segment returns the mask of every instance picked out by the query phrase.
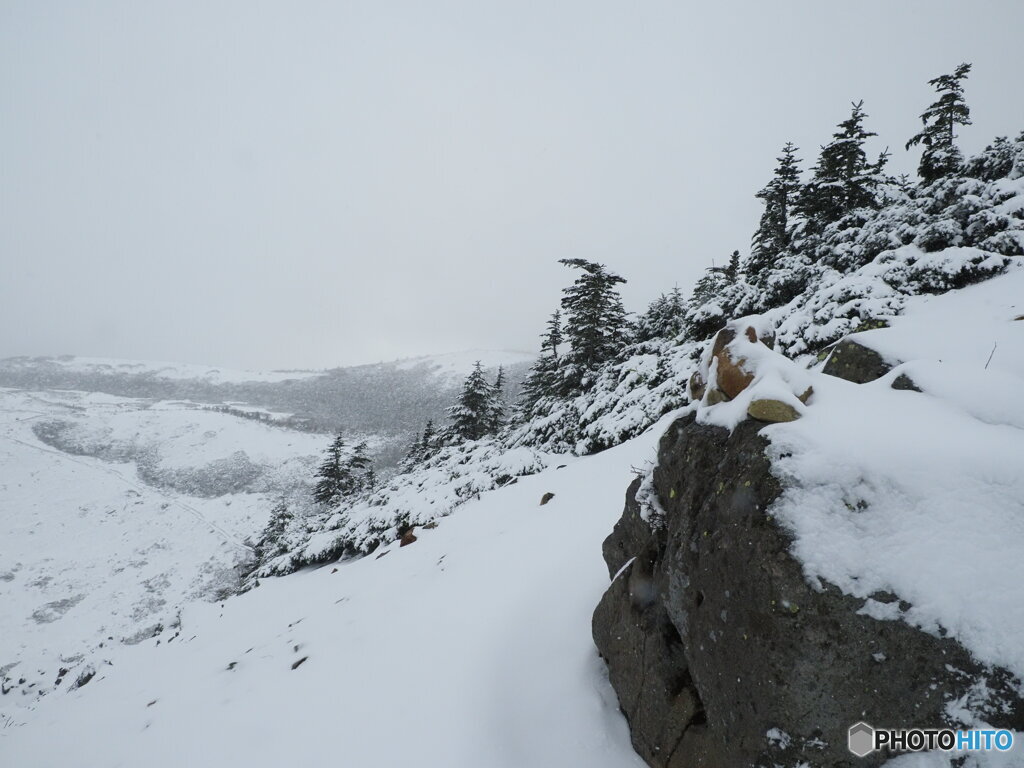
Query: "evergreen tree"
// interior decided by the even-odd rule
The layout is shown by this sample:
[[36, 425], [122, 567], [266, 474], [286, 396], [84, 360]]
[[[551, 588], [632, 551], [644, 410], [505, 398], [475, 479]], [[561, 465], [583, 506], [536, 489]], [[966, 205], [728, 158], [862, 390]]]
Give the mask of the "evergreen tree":
[[324, 460], [318, 469], [315, 476], [319, 479], [314, 488], [314, 500], [321, 504], [333, 506], [346, 496], [366, 490], [376, 481], [370, 460], [366, 455], [367, 445], [364, 441], [357, 444], [346, 457], [344, 438], [339, 433], [329, 446]]
[[258, 541], [254, 547], [254, 553], [258, 563], [263, 563], [269, 559], [285, 553], [288, 548], [285, 538], [294, 516], [282, 498], [275, 505], [272, 510], [268, 521]]
[[934, 78], [928, 82], [939, 95], [939, 99], [929, 106], [921, 116], [923, 129], [906, 143], [906, 149], [919, 145], [924, 145], [918, 171], [923, 183], [928, 184], [957, 172], [963, 164], [962, 154], [955, 144], [957, 125], [971, 125], [970, 111], [964, 98], [963, 83], [971, 69], [971, 64], [963, 63], [956, 68], [953, 74]]
[[800, 187], [800, 177], [799, 160], [796, 156], [797, 149], [791, 142], [784, 145], [771, 181], [755, 195], [764, 202], [764, 208], [757, 231], [753, 234], [751, 252], [744, 266], [748, 281], [755, 286], [762, 287], [766, 284], [770, 269], [783, 251], [789, 247], [791, 239], [791, 215]]
[[682, 334], [686, 326], [686, 302], [679, 287], [675, 286], [669, 293], [661, 295], [652, 302], [644, 314], [637, 320], [633, 333], [633, 339], [635, 343], [641, 343], [656, 339], [674, 339]]
[[851, 117], [841, 123], [831, 142], [823, 146], [811, 180], [801, 189], [797, 199], [796, 212], [804, 217], [811, 232], [819, 233], [827, 226], [860, 208], [876, 208], [877, 204], [875, 192], [888, 157], [884, 151], [876, 163], [869, 163], [863, 146], [866, 139], [877, 134], [865, 130], [862, 123], [867, 115], [863, 112], [863, 102], [853, 103]]
[[739, 278], [740, 272], [740, 255], [738, 250], [734, 250], [730, 257], [726, 267], [722, 271], [723, 276], [727, 282], [733, 282]]
[[420, 460], [424, 460], [431, 457], [437, 449], [437, 436], [435, 426], [432, 419], [428, 419], [424, 428], [420, 441]]
[[456, 404], [446, 410], [452, 422], [448, 431], [451, 438], [458, 442], [462, 442], [480, 439], [493, 431], [493, 420], [495, 411], [493, 386], [486, 378], [481, 364], [478, 360], [464, 382], [463, 387]]
[[725, 275], [728, 268], [708, 267], [695, 285], [687, 306], [687, 337], [693, 340], [703, 340], [724, 326], [726, 319], [724, 309], [719, 301], [728, 285]]
[[546, 325], [547, 329], [542, 344], [542, 351], [547, 350], [552, 358], [558, 360], [558, 349], [564, 341], [562, 330], [561, 319], [561, 310], [555, 310]]
[[491, 395], [490, 410], [488, 420], [488, 433], [497, 433], [505, 423], [505, 397], [504, 393], [505, 385], [505, 378], [503, 366], [499, 366], [497, 374], [491, 390]]
[[339, 501], [347, 488], [348, 478], [347, 469], [345, 465], [345, 443], [342, 435], [338, 434], [331, 443], [327, 450], [327, 454], [317, 471], [315, 476], [319, 479], [314, 488], [314, 500], [320, 504], [332, 505]]
[[588, 374], [615, 356], [625, 343], [626, 314], [616, 286], [625, 283], [625, 279], [609, 271], [603, 265], [581, 259], [562, 259], [559, 263], [582, 272], [570, 287], [564, 289], [561, 305], [566, 315], [564, 334], [571, 348], [562, 370], [562, 394], [569, 394], [579, 390]]
[[559, 347], [563, 342], [560, 311], [556, 310], [548, 321], [545, 332], [542, 336], [541, 351], [522, 386], [517, 411], [517, 420], [529, 418], [535, 405], [541, 398], [556, 395], [559, 376]]

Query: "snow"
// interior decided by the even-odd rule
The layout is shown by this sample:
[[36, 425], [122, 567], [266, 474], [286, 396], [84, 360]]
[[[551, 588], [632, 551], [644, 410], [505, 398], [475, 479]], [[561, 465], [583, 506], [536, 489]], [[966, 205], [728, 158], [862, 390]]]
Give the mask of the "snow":
[[[181, 605], [232, 591], [238, 587], [237, 565], [252, 556], [244, 540], [264, 527], [272, 498], [306, 482], [310, 463], [322, 449], [323, 437], [282, 430], [182, 403], [157, 403], [98, 394], [0, 391], [0, 605], [0, 677], [14, 680], [12, 692], [0, 697], [0, 718], [31, 704], [41, 691], [52, 691], [60, 667], [71, 669], [59, 686], [65, 690], [89, 666], [100, 667], [121, 642], [134, 642], [175, 624]], [[198, 497], [175, 488], [207, 476], [231, 485], [230, 469], [243, 465], [250, 487]], [[35, 430], [46, 424], [66, 424], [66, 432], [54, 432], [64, 449], [42, 441]]]
[[[1024, 583], [1024, 356], [1024, 322], [1018, 320], [1024, 295], [1024, 272], [1015, 271], [987, 282], [938, 296], [913, 297], [890, 327], [856, 334], [860, 342], [906, 364], [877, 381], [860, 386], [821, 374], [813, 374], [814, 398], [799, 421], [767, 427], [775, 469], [788, 488], [771, 512], [795, 533], [794, 549], [812, 583], [825, 580], [866, 601], [862, 612], [881, 620], [899, 618], [932, 633], [949, 632], [984, 663], [1002, 666], [1024, 678], [1024, 601], [1019, 586]], [[892, 390], [891, 383], [900, 372], [909, 375], [924, 392]], [[870, 598], [880, 592], [891, 592], [910, 605], [905, 609]], [[998, 345], [987, 370], [985, 364], [993, 344]]]
[[[432, 530], [417, 529], [418, 541], [407, 548], [389, 544], [373, 556], [261, 581], [259, 587], [221, 604], [192, 603], [182, 612], [180, 633], [132, 646], [115, 646], [94, 680], [78, 690], [43, 697], [32, 710], [18, 710], [11, 726], [0, 730], [0, 750], [11, 765], [66, 766], [69, 754], [81, 765], [294, 765], [338, 755], [345, 764], [363, 766], [589, 766], [593, 768], [643, 766], [631, 748], [627, 728], [591, 640], [590, 614], [610, 580], [599, 555], [601, 543], [619, 515], [632, 467], [649, 463], [671, 415], [643, 436], [598, 455], [546, 470], [470, 501]], [[538, 504], [546, 491], [556, 494], [547, 505]]]

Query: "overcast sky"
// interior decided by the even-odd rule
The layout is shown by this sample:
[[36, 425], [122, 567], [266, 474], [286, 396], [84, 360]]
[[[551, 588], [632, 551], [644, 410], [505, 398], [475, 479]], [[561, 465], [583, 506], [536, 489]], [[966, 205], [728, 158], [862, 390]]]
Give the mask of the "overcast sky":
[[1024, 2], [1000, 2], [699, 2], [445, 2], [373, 0], [366, 2], [52, 2], [0, 0], [0, 355], [68, 354], [180, 361], [239, 367], [322, 367], [473, 348], [532, 349], [570, 274], [556, 259], [576, 256], [604, 262], [630, 280], [623, 289], [628, 309], [637, 310], [676, 283], [687, 290], [703, 268], [737, 248], [745, 253], [760, 210], [753, 194], [770, 176], [780, 145], [793, 139], [808, 167], [854, 99], [864, 99], [877, 151], [889, 145], [896, 169], [914, 170], [917, 160], [901, 149], [933, 95], [925, 81], [968, 60], [975, 64], [966, 90], [976, 124], [961, 135], [967, 152], [1024, 128]]

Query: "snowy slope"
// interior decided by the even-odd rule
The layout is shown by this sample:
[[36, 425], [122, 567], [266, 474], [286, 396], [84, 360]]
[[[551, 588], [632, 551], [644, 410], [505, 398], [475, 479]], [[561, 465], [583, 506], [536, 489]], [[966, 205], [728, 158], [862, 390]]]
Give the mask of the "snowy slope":
[[[790, 398], [803, 416], [797, 421], [765, 427], [775, 471], [784, 483], [785, 493], [770, 511], [795, 534], [794, 550], [812, 584], [827, 582], [863, 600], [862, 612], [880, 620], [903, 620], [927, 632], [955, 637], [982, 663], [1004, 667], [1024, 680], [1024, 425], [1024, 306], [1024, 270], [1016, 270], [979, 284], [940, 295], [911, 297], [889, 327], [854, 334], [851, 338], [900, 364], [880, 380], [860, 385], [820, 373], [809, 373], [762, 346], [755, 381], [733, 401], [699, 408], [699, 420], [728, 427], [746, 416], [747, 404], [756, 397]], [[784, 371], [795, 369], [794, 393], [811, 384], [815, 392], [805, 408], [791, 394], [781, 393], [775, 369]], [[907, 375], [923, 392], [892, 389], [899, 375]], [[878, 598], [888, 592], [910, 605]]]
[[[0, 651], [0, 678], [11, 691], [0, 699], [0, 716], [27, 706], [42, 693], [68, 687], [86, 670], [102, 666], [121, 643], [134, 643], [174, 624], [183, 603], [212, 598], [238, 588], [237, 566], [252, 555], [243, 540], [261, 531], [274, 498], [306, 485], [311, 463], [323, 448], [323, 438], [203, 410], [189, 403], [160, 403], [73, 392], [37, 393], [0, 390]], [[189, 495], [176, 486], [211, 491], [200, 496]], [[67, 679], [57, 683], [60, 668], [68, 668]]]
[[[980, 284], [938, 296], [915, 296], [890, 328], [858, 333], [854, 338], [903, 364], [879, 381], [860, 386], [822, 375], [814, 377], [815, 396], [801, 421], [769, 428], [778, 469], [791, 486], [776, 513], [796, 531], [796, 551], [811, 579], [822, 578], [866, 600], [874, 591], [890, 590], [912, 605], [906, 613], [868, 599], [864, 611], [901, 619], [936, 633], [941, 628], [960, 640], [982, 662], [1004, 666], [1024, 680], [1024, 396], [1024, 321], [1013, 319], [1024, 314], [1024, 271], [1019, 270]], [[890, 385], [900, 373], [908, 375], [924, 393], [894, 390]]]
[[[301, 764], [336, 754], [347, 766], [473, 766], [640, 766], [590, 636], [590, 614], [608, 581], [599, 553], [602, 540], [618, 517], [632, 468], [649, 462], [664, 423], [642, 437], [592, 458], [575, 459], [469, 503], [409, 547], [388, 546], [375, 556], [262, 582], [260, 587], [220, 605], [195, 603], [183, 613], [180, 634], [111, 651], [110, 662], [88, 686], [46, 697], [31, 711], [19, 711], [10, 727], [0, 730], [0, 752], [14, 765], [64, 766], [70, 753], [78, 764], [91, 766], [280, 765]], [[545, 492], [556, 493], [549, 505], [538, 505]]]

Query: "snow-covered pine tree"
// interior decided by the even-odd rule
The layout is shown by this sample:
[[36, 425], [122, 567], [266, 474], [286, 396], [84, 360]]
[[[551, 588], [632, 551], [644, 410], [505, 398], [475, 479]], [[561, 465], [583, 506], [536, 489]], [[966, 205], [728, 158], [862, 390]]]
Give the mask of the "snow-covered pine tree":
[[420, 451], [420, 461], [425, 460], [433, 456], [437, 449], [437, 435], [433, 419], [429, 419], [426, 423], [419, 443]]
[[319, 467], [315, 475], [319, 479], [314, 488], [313, 498], [318, 503], [325, 505], [332, 505], [341, 499], [349, 485], [349, 473], [346, 465], [345, 442], [342, 435], [338, 434], [332, 441], [327, 450], [325, 458]]
[[465, 380], [457, 402], [446, 410], [451, 422], [447, 434], [452, 441], [458, 443], [479, 439], [492, 432], [492, 421], [494, 413], [494, 393], [492, 383], [487, 381], [481, 362], [477, 360], [473, 369]]
[[533, 415], [534, 406], [541, 398], [556, 396], [559, 370], [559, 347], [563, 341], [561, 325], [561, 312], [557, 309], [547, 322], [545, 332], [542, 336], [541, 349], [538, 357], [522, 385], [514, 416], [517, 422], [529, 420]]
[[505, 376], [503, 366], [499, 366], [496, 377], [491, 389], [491, 399], [488, 420], [488, 433], [497, 433], [505, 423], [506, 410], [505, 403]]
[[366, 441], [361, 441], [353, 449], [344, 466], [347, 471], [347, 484], [343, 488], [343, 493], [348, 494], [371, 490], [376, 481], [375, 475], [371, 460], [367, 455], [367, 445]]
[[371, 462], [366, 454], [367, 446], [365, 440], [359, 443], [346, 453], [344, 437], [339, 433], [332, 441], [327, 450], [325, 458], [314, 475], [319, 479], [314, 488], [313, 498], [318, 503], [329, 506], [335, 505], [346, 496], [367, 490], [375, 478]]
[[703, 340], [724, 326], [727, 319], [720, 300], [727, 283], [721, 268], [713, 266], [706, 269], [694, 286], [693, 291], [687, 305], [687, 337], [692, 340]]
[[669, 293], [662, 294], [654, 300], [636, 322], [632, 333], [634, 343], [639, 344], [657, 339], [676, 339], [684, 332], [686, 324], [686, 301], [679, 287], [675, 286]]
[[294, 516], [284, 499], [280, 499], [275, 505], [271, 511], [269, 519], [253, 549], [256, 562], [260, 563], [284, 553], [289, 548], [285, 537]]
[[423, 459], [424, 455], [422, 440], [419, 434], [417, 434], [404, 457], [399, 463], [399, 471], [406, 472], [410, 471], [420, 464]]
[[764, 209], [757, 229], [752, 238], [751, 252], [744, 265], [744, 270], [749, 283], [763, 289], [767, 284], [773, 265], [790, 244], [791, 213], [800, 189], [800, 160], [796, 157], [797, 148], [789, 141], [783, 148], [771, 181], [755, 195], [764, 202]]
[[820, 233], [828, 225], [838, 221], [858, 208], [877, 208], [875, 191], [888, 155], [884, 152], [876, 163], [869, 163], [864, 148], [865, 139], [877, 135], [864, 129], [863, 122], [866, 117], [862, 102], [853, 103], [850, 118], [840, 123], [832, 141], [822, 147], [817, 164], [813, 168], [813, 176], [801, 189], [798, 195], [795, 210], [805, 218], [810, 231]]
[[433, 419], [428, 419], [421, 434], [415, 438], [406, 455], [399, 464], [399, 469], [404, 473], [412, 470], [435, 453], [437, 448], [437, 437]]
[[970, 111], [963, 94], [963, 83], [972, 68], [970, 63], [962, 63], [952, 73], [932, 79], [929, 83], [939, 95], [938, 100], [931, 104], [921, 116], [923, 129], [906, 143], [906, 149], [919, 145], [924, 145], [918, 171], [923, 183], [928, 184], [957, 172], [963, 164], [962, 154], [955, 144], [957, 125], [971, 125]]
[[561, 395], [577, 393], [583, 388], [589, 374], [613, 358], [625, 344], [626, 314], [616, 285], [626, 283], [625, 279], [607, 270], [604, 265], [580, 259], [562, 259], [559, 263], [582, 272], [570, 286], [563, 290], [561, 306], [565, 313], [564, 335], [571, 347], [562, 366]]

